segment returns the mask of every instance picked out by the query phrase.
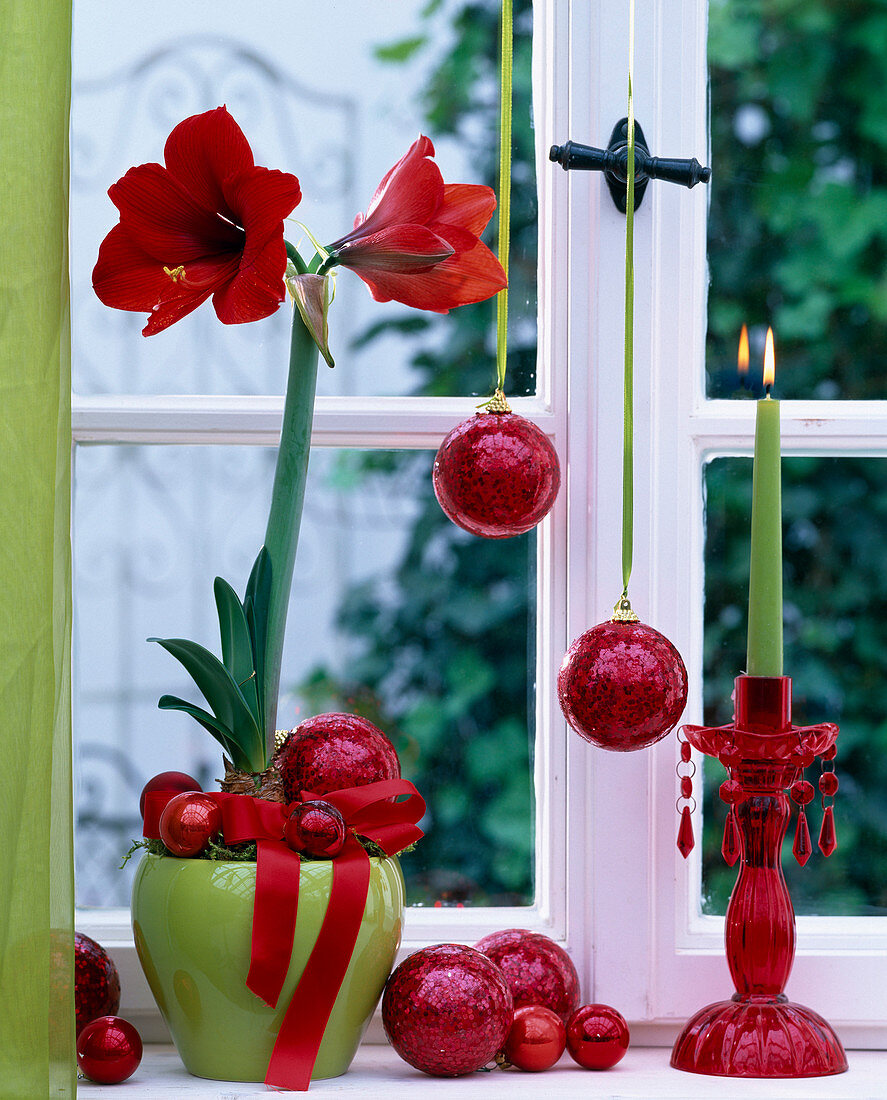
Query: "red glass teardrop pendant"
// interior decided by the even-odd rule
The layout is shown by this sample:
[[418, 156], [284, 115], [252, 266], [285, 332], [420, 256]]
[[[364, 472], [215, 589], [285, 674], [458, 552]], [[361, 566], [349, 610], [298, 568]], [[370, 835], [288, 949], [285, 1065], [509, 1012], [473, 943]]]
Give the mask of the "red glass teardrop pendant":
[[801, 807], [798, 817], [792, 851], [797, 862], [802, 866], [806, 865], [812, 853], [812, 844], [805, 812]]
[[819, 837], [818, 845], [823, 854], [827, 857], [831, 855], [835, 850], [837, 846], [835, 825], [834, 822], [833, 807], [829, 806], [824, 811]]
[[725, 823], [721, 849], [722, 855], [728, 866], [734, 866], [741, 853], [741, 840], [734, 812], [732, 808], [727, 816]]
[[685, 806], [681, 813], [681, 819], [677, 839], [677, 846], [682, 856], [686, 859], [695, 845], [695, 840], [689, 806]]

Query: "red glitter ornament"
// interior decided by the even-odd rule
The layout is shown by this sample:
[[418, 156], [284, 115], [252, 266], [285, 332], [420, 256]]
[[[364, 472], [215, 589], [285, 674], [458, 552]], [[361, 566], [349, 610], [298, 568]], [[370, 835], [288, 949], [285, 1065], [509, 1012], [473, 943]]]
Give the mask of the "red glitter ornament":
[[571, 1057], [583, 1068], [599, 1070], [609, 1069], [621, 1060], [629, 1046], [629, 1028], [623, 1016], [612, 1007], [602, 1004], [591, 1004], [579, 1007], [567, 1023], [566, 1045]]
[[580, 1003], [580, 990], [578, 974], [568, 954], [557, 943], [542, 934], [520, 929], [509, 929], [489, 934], [474, 946], [499, 966], [504, 974], [513, 998], [515, 1009], [527, 1005], [541, 1005], [550, 1009], [565, 1022]]
[[145, 784], [140, 795], [139, 808], [140, 815], [144, 818], [144, 810], [145, 798], [148, 793], [153, 791], [178, 793], [192, 791], [201, 792], [202, 788], [199, 782], [191, 776], [177, 771], [167, 771], [154, 776]]
[[84, 1027], [77, 1040], [77, 1062], [84, 1075], [94, 1082], [101, 1084], [117, 1084], [129, 1078], [139, 1066], [142, 1055], [142, 1043], [137, 1029], [127, 1021], [112, 1014], [95, 1019]]
[[506, 1062], [524, 1071], [542, 1071], [550, 1068], [561, 1058], [566, 1045], [566, 1031], [564, 1023], [558, 1015], [542, 1005], [529, 1005], [516, 1009], [503, 1052]]
[[330, 803], [322, 800], [301, 802], [294, 808], [285, 825], [284, 834], [286, 842], [292, 850], [319, 858], [335, 858], [341, 851], [345, 843], [346, 831], [345, 821], [340, 811]]
[[506, 538], [521, 534], [536, 526], [553, 507], [560, 483], [560, 470], [557, 455], [549, 439], [532, 421], [511, 412], [480, 412], [459, 424], [448, 434], [438, 450], [433, 469], [433, 487], [442, 509], [453, 522], [473, 534], [489, 538]]
[[687, 696], [687, 673], [681, 657], [671, 642], [656, 630], [642, 623], [613, 620], [599, 624], [576, 639], [565, 656], [558, 678], [558, 697], [566, 720], [579, 735], [596, 746], [615, 751], [630, 751], [646, 747], [661, 739], [675, 726], [685, 707]]
[[400, 766], [395, 749], [385, 734], [365, 718], [347, 713], [330, 713], [307, 719], [289, 733], [273, 759], [282, 778], [285, 797], [288, 802], [300, 800], [302, 790], [321, 795], [331, 791], [400, 777]]
[[97, 1017], [117, 1014], [120, 1001], [120, 983], [117, 968], [105, 949], [90, 937], [80, 932], [75, 932], [74, 940], [75, 995], [76, 1031], [78, 1035], [85, 1025]]
[[457, 1076], [475, 1071], [492, 1061], [505, 1042], [513, 1019], [512, 998], [502, 972], [489, 958], [472, 948], [457, 944], [440, 944], [417, 951], [397, 967], [387, 983], [382, 999], [382, 1020], [388, 1039], [400, 1057], [419, 1070], [435, 1076]]
[[161, 814], [159, 825], [160, 838], [169, 851], [175, 856], [186, 858], [197, 855], [205, 849], [211, 837], [219, 834], [222, 829], [222, 816], [220, 806], [210, 797], [202, 793], [186, 792], [172, 798]]

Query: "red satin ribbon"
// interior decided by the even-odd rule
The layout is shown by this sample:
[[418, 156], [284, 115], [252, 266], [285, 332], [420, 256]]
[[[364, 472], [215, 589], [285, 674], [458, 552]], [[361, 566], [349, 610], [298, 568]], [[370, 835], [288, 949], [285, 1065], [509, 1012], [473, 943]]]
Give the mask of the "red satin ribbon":
[[[423, 836], [416, 823], [425, 812], [425, 802], [409, 781], [395, 779], [319, 794], [302, 791], [302, 801], [322, 799], [335, 805], [345, 819], [347, 830], [345, 846], [333, 862], [333, 876], [330, 899], [318, 938], [285, 1014], [268, 1067], [265, 1084], [300, 1091], [307, 1090], [323, 1034], [353, 953], [365, 908], [370, 879], [370, 860], [355, 834], [370, 838], [390, 857]], [[276, 1006], [289, 967], [297, 918], [300, 859], [282, 840], [285, 821], [293, 808], [245, 795], [209, 792], [222, 810], [223, 834], [228, 845], [256, 839], [258, 851], [250, 968], [246, 985], [272, 1007]], [[143, 835], [159, 839], [159, 818], [166, 803], [176, 794], [157, 791], [146, 794]], [[404, 802], [392, 801], [403, 794], [408, 796]]]

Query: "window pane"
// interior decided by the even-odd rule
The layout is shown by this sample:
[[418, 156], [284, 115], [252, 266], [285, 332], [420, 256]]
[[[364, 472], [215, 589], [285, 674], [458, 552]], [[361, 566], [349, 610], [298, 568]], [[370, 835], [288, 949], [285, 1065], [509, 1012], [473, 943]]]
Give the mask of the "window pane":
[[[100, 242], [117, 218], [105, 191], [133, 164], [161, 160], [165, 137], [186, 116], [225, 103], [246, 132], [258, 162], [299, 176], [304, 198], [293, 214], [324, 244], [348, 232], [357, 213], [365, 211], [381, 178], [422, 131], [434, 140], [446, 181], [496, 184], [498, 157], [498, 0], [454, 7], [414, 2], [386, 6], [384, 25], [361, 0], [305, 0], [296, 6], [259, 6], [244, 22], [242, 5], [223, 0], [213, 7], [213, 36], [205, 34], [205, 11], [173, 0], [160, 0], [133, 35], [132, 14], [96, 0], [79, 0], [76, 6], [72, 127], [72, 282], [74, 318], [74, 389], [80, 393], [282, 393], [286, 381], [289, 305], [264, 321], [242, 326], [221, 326], [208, 303], [163, 333], [142, 340], [143, 315], [108, 309], [95, 298], [90, 278]], [[495, 309], [491, 301], [458, 309], [446, 317], [374, 300], [355, 273], [341, 269], [331, 316], [331, 345], [338, 367], [320, 372], [319, 392], [332, 395], [486, 394], [494, 379]], [[531, 3], [523, 0], [517, 7], [513, 225], [509, 393], [535, 393], [536, 197], [530, 103]], [[285, 235], [311, 257], [311, 247], [301, 227], [289, 221]], [[495, 218], [484, 238], [495, 246]]]
[[[875, 0], [843, 4], [822, 0], [800, 3], [783, 0], [711, 0], [709, 7], [709, 59], [711, 70], [711, 203], [709, 225], [710, 289], [707, 358], [708, 392], [711, 397], [728, 396], [736, 387], [736, 348], [741, 325], [746, 322], [760, 343], [768, 325], [773, 324], [778, 344], [780, 397], [878, 399], [887, 396], [887, 282], [887, 94], [883, 77], [887, 59], [887, 9]], [[753, 348], [752, 374], [760, 381], [761, 357]]]
[[[785, 673], [793, 678], [794, 724], [834, 721], [840, 726], [836, 767], [841, 786], [834, 804], [839, 848], [826, 860], [815, 846], [821, 817], [818, 798], [808, 807], [814, 854], [805, 868], [798, 867], [790, 851], [796, 814], [792, 818], [784, 851], [784, 865], [796, 911], [805, 914], [887, 915], [887, 815], [884, 798], [887, 781], [887, 692], [887, 578], [883, 563], [883, 535], [887, 518], [887, 461], [879, 458], [783, 458]], [[751, 458], [720, 458], [705, 468], [706, 513], [704, 721], [715, 726], [731, 720], [733, 678], [745, 668], [746, 648]], [[716, 793], [725, 773], [719, 764], [706, 760], [703, 887], [703, 909], [723, 913], [737, 872], [726, 867], [719, 855], [725, 810]], [[816, 785], [820, 769], [816, 761], [806, 775]]]
[[[533, 896], [533, 800], [530, 762], [533, 731], [535, 542], [527, 536], [507, 541], [475, 539], [448, 522], [431, 492], [431, 452], [313, 450], [282, 676], [280, 727], [291, 727], [307, 716], [334, 710], [362, 712], [389, 734], [398, 749], [404, 773], [427, 797], [426, 839], [403, 862], [410, 903], [529, 904]], [[184, 770], [215, 790], [222, 756], [214, 740], [189, 717], [156, 709], [164, 692], [203, 702], [176, 661], [146, 637], [186, 637], [219, 652], [211, 579], [221, 574], [241, 593], [263, 534], [275, 454], [259, 447], [78, 447], [75, 478], [75, 738], [77, 757], [77, 888], [79, 905], [128, 904], [130, 874], [116, 870], [138, 828], [138, 792], [148, 777], [162, 770]]]

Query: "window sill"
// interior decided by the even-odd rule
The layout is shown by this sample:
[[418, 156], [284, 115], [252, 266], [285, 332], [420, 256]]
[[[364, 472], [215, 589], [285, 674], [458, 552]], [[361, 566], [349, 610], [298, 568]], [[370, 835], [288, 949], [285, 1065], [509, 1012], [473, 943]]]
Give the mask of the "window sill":
[[[602, 1077], [579, 1068], [565, 1055], [558, 1065], [543, 1075], [509, 1072], [506, 1087], [510, 1098], [538, 1097], [541, 1089], [552, 1100], [586, 1095], [590, 1086], [597, 1096], [631, 1100], [676, 1100], [750, 1098], [814, 1100], [855, 1100], [882, 1095], [887, 1070], [887, 1051], [850, 1051], [848, 1072], [839, 1076], [788, 1080], [730, 1080], [682, 1073], [669, 1068], [667, 1048], [631, 1048], [622, 1063]], [[388, 1046], [364, 1045], [358, 1052], [350, 1073], [340, 1078], [312, 1083], [310, 1093], [359, 1094], [363, 1100], [391, 1100], [392, 1090], [408, 1091], [414, 1096], [440, 1095], [445, 1088], [461, 1100], [483, 1097], [488, 1100], [503, 1093], [483, 1074], [473, 1074], [456, 1080], [427, 1077], [400, 1060]], [[167, 1046], [148, 1046], [138, 1072], [127, 1083], [127, 1099], [235, 1100], [269, 1094], [265, 1084], [232, 1084], [208, 1081], [188, 1075], [174, 1050]], [[79, 1100], [93, 1100], [120, 1095], [115, 1087], [81, 1082], [78, 1089]]]

